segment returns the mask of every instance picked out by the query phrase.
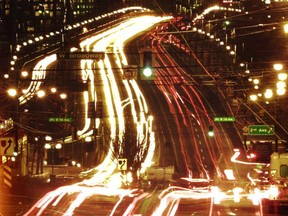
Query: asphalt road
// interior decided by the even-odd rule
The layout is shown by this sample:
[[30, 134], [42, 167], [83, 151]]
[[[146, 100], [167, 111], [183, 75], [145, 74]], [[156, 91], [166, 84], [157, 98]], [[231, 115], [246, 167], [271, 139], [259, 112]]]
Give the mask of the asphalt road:
[[17, 195], [13, 195], [6, 193], [1, 193], [0, 191], [0, 216], [13, 216], [22, 215], [31, 208], [32, 204], [37, 200], [35, 199], [30, 197]]

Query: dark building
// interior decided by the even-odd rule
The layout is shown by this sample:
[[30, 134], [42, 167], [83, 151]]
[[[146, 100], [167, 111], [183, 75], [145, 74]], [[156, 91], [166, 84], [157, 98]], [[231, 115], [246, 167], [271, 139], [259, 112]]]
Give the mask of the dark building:
[[163, 13], [172, 12], [174, 7], [173, 5], [175, 1], [171, 0], [171, 1], [160, 0], [156, 1], [144, 0], [0, 0], [0, 74], [4, 74], [8, 72], [11, 58], [16, 48], [17, 44], [21, 44], [22, 42], [50, 32], [63, 29], [64, 24], [76, 23], [80, 21], [95, 17], [109, 11], [112, 11], [123, 7], [136, 6], [142, 6], [150, 8]]
[[83, 20], [104, 12], [110, 8], [106, 6], [107, 2], [114, 4], [120, 1], [90, 0], [0, 0], [0, 70], [1, 74], [5, 73], [8, 69], [12, 53], [18, 43], [29, 40], [30, 38], [63, 28], [63, 23], [67, 24]]

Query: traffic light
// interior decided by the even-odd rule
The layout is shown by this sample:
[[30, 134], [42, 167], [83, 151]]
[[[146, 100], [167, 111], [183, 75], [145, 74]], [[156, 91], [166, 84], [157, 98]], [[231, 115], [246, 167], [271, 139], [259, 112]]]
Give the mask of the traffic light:
[[95, 114], [96, 118], [102, 118], [103, 116], [103, 105], [102, 101], [97, 101], [96, 104], [96, 110]]
[[208, 131], [208, 135], [209, 137], [213, 137], [214, 135], [214, 131], [213, 126], [210, 125]]
[[141, 64], [140, 79], [143, 80], [153, 80], [155, 77], [153, 65], [154, 61], [154, 55], [152, 50], [146, 50], [141, 53]]
[[93, 101], [89, 102], [88, 103], [88, 118], [92, 118], [91, 119], [95, 118], [95, 102]]

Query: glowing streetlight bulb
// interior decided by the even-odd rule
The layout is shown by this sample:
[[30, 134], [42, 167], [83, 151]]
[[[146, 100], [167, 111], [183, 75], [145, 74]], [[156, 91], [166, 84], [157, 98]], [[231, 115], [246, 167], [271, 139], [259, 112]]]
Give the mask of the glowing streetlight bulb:
[[60, 93], [60, 98], [62, 99], [66, 99], [67, 98], [67, 94], [66, 93], [62, 93], [61, 95]]
[[8, 93], [9, 96], [15, 97], [17, 94], [17, 90], [15, 89], [8, 89], [7, 93]]
[[282, 81], [278, 81], [276, 84], [277, 89], [281, 89], [286, 88], [286, 83]]
[[258, 85], [260, 81], [258, 80], [260, 79], [254, 79], [253, 82], [255, 85]]
[[22, 77], [27, 77], [28, 76], [28, 72], [26, 71], [22, 71], [21, 74]]
[[56, 93], [57, 91], [58, 90], [54, 87], [52, 87], [51, 90], [52, 93]]
[[45, 137], [46, 142], [47, 141], [51, 141], [52, 139], [52, 137], [48, 135], [46, 136]]
[[286, 93], [286, 89], [284, 88], [280, 88], [276, 90], [277, 95], [279, 95], [280, 96], [285, 94]]
[[249, 96], [251, 101], [256, 101], [257, 99], [257, 95], [254, 94]]
[[273, 91], [270, 89], [266, 89], [265, 94], [264, 92], [264, 97], [267, 99], [272, 98], [273, 94]]
[[279, 73], [278, 76], [278, 80], [283, 81], [287, 79], [287, 73]]
[[279, 63], [277, 63], [273, 65], [273, 68], [277, 71], [279, 71], [283, 69], [283, 65]]
[[58, 143], [55, 145], [56, 150], [57, 149], [61, 149], [62, 148], [62, 144]]
[[45, 95], [45, 91], [41, 90], [40, 90], [37, 92], [37, 96], [40, 98], [44, 97]]
[[51, 145], [47, 143], [44, 145], [45, 150], [46, 149], [51, 149]]

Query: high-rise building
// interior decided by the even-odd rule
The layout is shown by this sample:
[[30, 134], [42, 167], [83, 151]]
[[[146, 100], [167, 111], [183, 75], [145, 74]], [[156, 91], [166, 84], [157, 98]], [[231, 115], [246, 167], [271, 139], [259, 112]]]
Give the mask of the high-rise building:
[[113, 3], [116, 2], [120, 2], [120, 0], [65, 0], [0, 0], [0, 72], [1, 74], [8, 69], [9, 60], [12, 52], [16, 44], [29, 39], [39, 35], [43, 35], [44, 33], [54, 31], [62, 28], [65, 23], [68, 24], [96, 16], [108, 9], [108, 7], [103, 7], [109, 2]]

